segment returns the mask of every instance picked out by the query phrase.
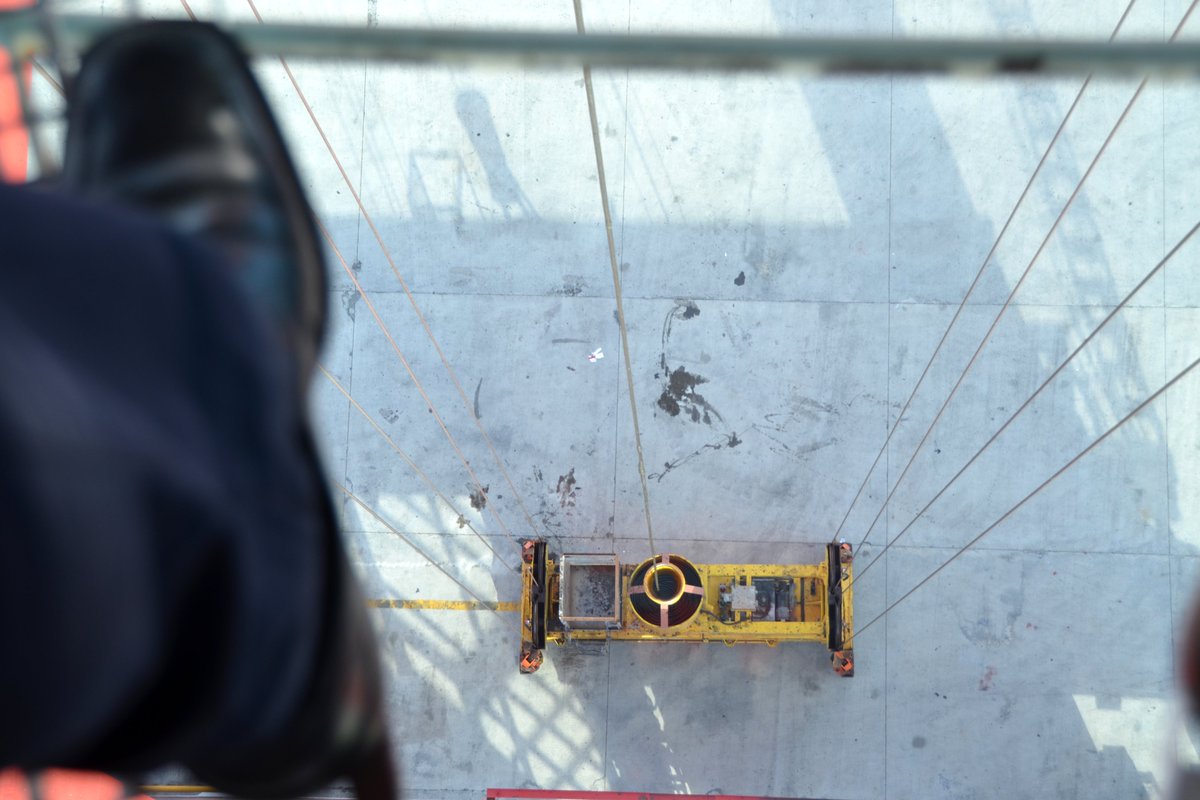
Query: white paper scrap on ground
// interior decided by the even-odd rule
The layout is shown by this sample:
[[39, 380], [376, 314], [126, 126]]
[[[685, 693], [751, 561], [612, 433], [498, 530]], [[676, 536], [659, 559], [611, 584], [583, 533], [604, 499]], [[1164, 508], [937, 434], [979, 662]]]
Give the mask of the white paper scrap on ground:
[[588, 355], [587, 360], [593, 363], [605, 357], [603, 353], [602, 348], [598, 348]]

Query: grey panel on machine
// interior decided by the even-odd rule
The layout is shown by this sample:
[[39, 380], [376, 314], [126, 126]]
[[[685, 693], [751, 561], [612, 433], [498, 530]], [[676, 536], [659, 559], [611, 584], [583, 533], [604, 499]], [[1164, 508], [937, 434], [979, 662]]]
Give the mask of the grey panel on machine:
[[621, 608], [618, 601], [620, 572], [618, 558], [614, 555], [576, 554], [565, 554], [560, 558], [559, 605], [559, 619], [567, 629], [601, 629], [620, 625]]

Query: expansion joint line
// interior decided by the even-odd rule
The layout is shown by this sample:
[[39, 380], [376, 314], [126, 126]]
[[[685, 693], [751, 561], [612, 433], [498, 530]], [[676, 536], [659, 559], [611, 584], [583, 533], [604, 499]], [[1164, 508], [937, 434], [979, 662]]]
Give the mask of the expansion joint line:
[[495, 602], [487, 602], [442, 566], [429, 554], [379, 514], [360, 498], [342, 484], [338, 483], [337, 488], [358, 505], [367, 513], [391, 532], [402, 540], [466, 593], [477, 601], [481, 607], [500, 615]]
[[1185, 235], [1138, 283], [1105, 317], [1013, 413], [900, 531], [863, 569], [857, 571], [850, 583], [851, 587], [903, 537], [915, 524], [1000, 436], [1041, 393], [1108, 324], [1166, 265], [1200, 228], [1199, 221]]
[[[939, 421], [981, 353], [988, 343], [1012, 302], [1069, 210], [1073, 205], [1085, 183], [1108, 148], [1148, 83], [1149, 78], [1143, 78], [1103, 142], [1036, 251], [1012, 289], [945, 399], [924, 433], [895, 483], [891, 488], [856, 549], [860, 549], [879, 520]], [[1200, 0], [1193, 0], [1169, 40], [1174, 42]]]
[[855, 638], [884, 617], [994, 529], [1015, 513], [1050, 484], [1168, 390], [1200, 364], [1199, 357], [1178, 373], [1092, 442], [1074, 456], [1062, 466], [944, 562], [894, 602], [887, 606], [884, 611], [856, 630], [847, 646], [851, 646]]
[[[583, 65], [583, 74], [600, 192], [615, 299], [621, 339], [628, 392], [647, 531], [651, 555], [658, 553], [654, 540], [648, 485], [630, 354], [626, 317], [623, 306], [621, 282], [614, 238], [611, 212], [590, 66]], [[577, 30], [580, 35], [586, 35], [581, 0], [573, 0], [574, 11]]]
[[[941, 351], [951, 331], [957, 323], [968, 301], [973, 294], [990, 262], [1055, 146], [1091, 82], [1093, 77], [1090, 73], [1085, 79], [1016, 201], [953, 315], [895, 420], [837, 528], [833, 538], [837, 540], [875, 470], [918, 391], [923, 384], [934, 362]], [[1110, 42], [1114, 40], [1137, 0], [1130, 1], [1109, 38]]]
[[[425, 332], [437, 353], [469, 416], [473, 420], [491, 455], [523, 513], [534, 537], [538, 536], [538, 530], [520, 492], [517, 488], [480, 419], [475, 415], [473, 405], [426, 319], [408, 285], [401, 275], [389, 249], [362, 200], [358, 190], [351, 180], [301, 88], [285, 58], [280, 55], [279, 60], [288, 78], [315, 127], [363, 217], [380, 247], [385, 259], [403, 290]], [[264, 22], [253, 0], [246, 0], [260, 25]]]
[[[433, 416], [479, 492], [483, 494], [483, 485], [437, 410], [431, 398], [425, 390], [373, 303], [322, 222], [314, 217], [315, 224], [324, 237], [389, 343]], [[512, 542], [520, 549], [521, 544], [510, 532], [492, 503], [486, 503], [486, 507], [490, 509], [499, 526]]]

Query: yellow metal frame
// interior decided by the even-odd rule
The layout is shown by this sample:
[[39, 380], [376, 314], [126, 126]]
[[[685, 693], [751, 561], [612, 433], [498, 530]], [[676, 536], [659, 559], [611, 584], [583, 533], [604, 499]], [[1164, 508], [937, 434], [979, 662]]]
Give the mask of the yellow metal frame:
[[[816, 564], [693, 564], [702, 579], [703, 595], [699, 612], [689, 621], [668, 629], [644, 622], [633, 609], [630, 592], [630, 578], [638, 565], [620, 565], [620, 621], [607, 629], [568, 627], [556, 622], [560, 579], [558, 564], [542, 542], [526, 545], [526, 560], [522, 567], [522, 671], [533, 672], [541, 662], [540, 651], [547, 641], [562, 645], [574, 641], [673, 641], [776, 645], [782, 642], [819, 642], [840, 657], [844, 643], [853, 642], [853, 565], [848, 544], [827, 546], [825, 559]], [[752, 585], [754, 579], [792, 579], [796, 594], [792, 620], [754, 620], [748, 611], [732, 611], [733, 621], [720, 620], [720, 585]], [[535, 634], [540, 621], [544, 640], [539, 643]], [[829, 591], [830, 580], [838, 582], [834, 592]], [[830, 612], [831, 597], [837, 608]], [[831, 632], [831, 621], [838, 629]], [[535, 619], [540, 610], [545, 616]]]

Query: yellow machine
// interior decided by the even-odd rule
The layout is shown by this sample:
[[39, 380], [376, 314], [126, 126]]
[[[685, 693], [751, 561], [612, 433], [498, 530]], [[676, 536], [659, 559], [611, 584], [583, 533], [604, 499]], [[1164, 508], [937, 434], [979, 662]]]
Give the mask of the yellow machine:
[[836, 673], [848, 677], [854, 675], [853, 652], [843, 645], [853, 639], [852, 554], [849, 543], [828, 543], [824, 560], [817, 564], [781, 565], [739, 564], [694, 564], [679, 555], [661, 554], [635, 565], [621, 565], [614, 554], [565, 554], [555, 558], [544, 540], [531, 540], [524, 543], [522, 574], [522, 631], [520, 672], [533, 673], [540, 667], [547, 640], [561, 645], [573, 641], [667, 641], [775, 644], [792, 641], [819, 642], [829, 649]]

